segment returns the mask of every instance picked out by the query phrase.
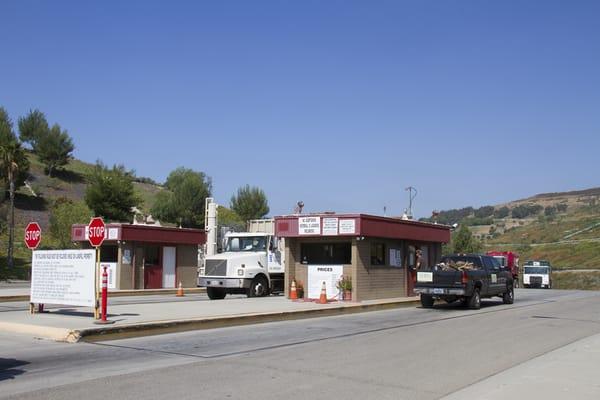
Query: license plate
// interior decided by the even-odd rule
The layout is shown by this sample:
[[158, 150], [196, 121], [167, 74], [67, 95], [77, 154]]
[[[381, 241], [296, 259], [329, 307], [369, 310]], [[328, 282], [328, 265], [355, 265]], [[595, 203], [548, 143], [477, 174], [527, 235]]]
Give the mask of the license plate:
[[444, 289], [436, 288], [434, 288], [433, 291], [434, 294], [442, 294], [444, 293]]

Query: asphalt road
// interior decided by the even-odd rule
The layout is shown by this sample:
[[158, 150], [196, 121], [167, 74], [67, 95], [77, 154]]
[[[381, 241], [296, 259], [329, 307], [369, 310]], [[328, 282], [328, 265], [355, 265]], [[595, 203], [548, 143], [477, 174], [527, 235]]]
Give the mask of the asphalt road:
[[438, 399], [584, 338], [600, 333], [600, 292], [590, 292], [517, 289], [515, 305], [504, 305], [498, 300], [486, 300], [479, 311], [444, 305], [431, 309], [409, 308], [334, 317], [282, 322], [95, 343], [64, 344], [0, 335], [0, 398], [37, 399], [201, 399], [243, 399], [247, 400], [336, 398], [361, 399]]

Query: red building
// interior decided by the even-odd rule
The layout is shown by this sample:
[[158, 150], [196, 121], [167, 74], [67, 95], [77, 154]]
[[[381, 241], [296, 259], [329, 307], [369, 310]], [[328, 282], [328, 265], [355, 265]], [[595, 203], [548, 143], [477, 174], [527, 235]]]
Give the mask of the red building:
[[352, 296], [355, 301], [408, 296], [413, 295], [412, 290], [413, 284], [410, 273], [419, 261], [423, 266], [437, 263], [441, 257], [441, 245], [450, 241], [450, 227], [441, 225], [401, 219], [361, 214], [345, 214], [325, 213], [304, 215], [300, 214], [275, 217], [275, 235], [285, 238], [286, 294], [293, 278], [306, 286], [317, 285], [309, 272], [315, 270], [314, 266], [318, 266], [317, 270], [336, 270], [352, 280]]
[[[174, 228], [151, 225], [119, 224], [106, 224], [105, 240], [101, 248], [101, 262], [109, 267], [109, 288], [116, 289], [142, 289], [175, 288], [181, 280], [183, 287], [196, 287], [197, 283], [198, 255], [199, 246], [205, 244], [206, 236], [204, 230]], [[85, 249], [90, 247], [87, 238], [87, 225], [73, 225], [71, 234], [73, 242], [80, 242]]]

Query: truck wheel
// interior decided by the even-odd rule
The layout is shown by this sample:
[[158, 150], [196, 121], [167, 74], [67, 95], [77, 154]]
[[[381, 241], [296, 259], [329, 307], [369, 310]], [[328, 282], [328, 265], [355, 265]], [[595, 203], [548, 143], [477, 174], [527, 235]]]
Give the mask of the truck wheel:
[[511, 286], [507, 286], [507, 290], [503, 295], [503, 303], [506, 304], [513, 304], [514, 302], [514, 290], [513, 286], [509, 285]]
[[423, 308], [432, 308], [434, 304], [434, 300], [432, 296], [424, 294], [421, 294], [420, 297], [420, 301]]
[[268, 281], [263, 277], [258, 277], [253, 280], [247, 292], [247, 297], [261, 297], [265, 296], [269, 294]]
[[481, 299], [479, 289], [475, 288], [472, 295], [469, 299], [468, 302], [468, 308], [476, 310], [480, 309], [481, 303], [480, 304]]
[[212, 287], [208, 287], [206, 288], [209, 299], [214, 300], [220, 300], [225, 298], [226, 296], [226, 291], [224, 288]]

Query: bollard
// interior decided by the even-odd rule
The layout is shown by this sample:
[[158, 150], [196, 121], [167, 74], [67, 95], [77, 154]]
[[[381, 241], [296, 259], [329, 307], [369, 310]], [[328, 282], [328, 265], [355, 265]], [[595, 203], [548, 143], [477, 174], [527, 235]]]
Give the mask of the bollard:
[[107, 307], [108, 287], [107, 289], [108, 283], [108, 277], [107, 268], [105, 265], [102, 275], [102, 282], [101, 305], [101, 318], [99, 321], [95, 321], [96, 324], [111, 324], [115, 322], [107, 320]]

